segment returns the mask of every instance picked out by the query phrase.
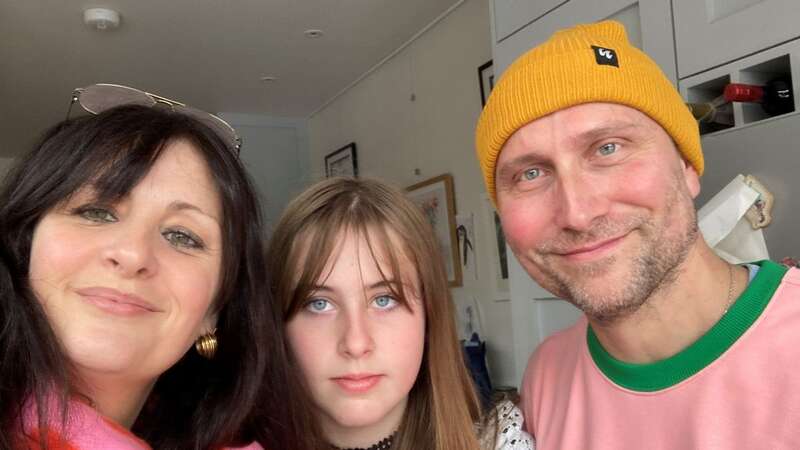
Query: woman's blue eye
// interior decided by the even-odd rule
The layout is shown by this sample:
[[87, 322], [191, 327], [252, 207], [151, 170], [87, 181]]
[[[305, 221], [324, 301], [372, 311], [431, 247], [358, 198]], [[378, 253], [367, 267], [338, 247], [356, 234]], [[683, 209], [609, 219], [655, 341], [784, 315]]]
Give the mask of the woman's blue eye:
[[617, 149], [617, 144], [613, 143], [609, 143], [602, 145], [599, 149], [599, 153], [604, 156], [606, 156], [615, 153]]
[[529, 181], [533, 180], [537, 178], [541, 175], [541, 173], [540, 169], [536, 168], [531, 168], [526, 170], [525, 170], [522, 175], [525, 180]]
[[326, 300], [322, 299], [316, 299], [309, 302], [306, 307], [309, 310], [313, 312], [324, 312], [330, 309], [330, 302]]
[[109, 223], [116, 222], [117, 218], [107, 209], [99, 207], [87, 206], [79, 208], [75, 213], [87, 220], [94, 222], [103, 223]]
[[397, 305], [397, 300], [387, 295], [383, 295], [378, 297], [374, 300], [374, 304], [378, 307], [382, 309], [389, 309]]

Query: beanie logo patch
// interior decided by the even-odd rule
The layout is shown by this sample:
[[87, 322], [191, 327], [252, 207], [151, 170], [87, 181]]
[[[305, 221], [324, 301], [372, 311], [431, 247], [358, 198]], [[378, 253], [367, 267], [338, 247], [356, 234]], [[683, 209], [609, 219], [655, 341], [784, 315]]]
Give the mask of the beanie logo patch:
[[596, 62], [599, 65], [608, 65], [616, 67], [619, 67], [619, 63], [617, 55], [615, 50], [607, 48], [595, 46], [590, 46], [594, 51]]

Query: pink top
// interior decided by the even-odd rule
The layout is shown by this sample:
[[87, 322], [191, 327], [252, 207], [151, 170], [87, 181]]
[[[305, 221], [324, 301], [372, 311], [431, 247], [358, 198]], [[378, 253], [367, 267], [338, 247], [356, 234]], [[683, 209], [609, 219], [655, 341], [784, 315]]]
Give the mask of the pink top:
[[[145, 442], [120, 425], [101, 415], [94, 408], [79, 401], [72, 401], [69, 406], [68, 422], [65, 428], [57, 418], [50, 419], [48, 424], [49, 428], [43, 432], [37, 428], [36, 419], [31, 408], [25, 419], [28, 448], [38, 448], [45, 439], [50, 450], [151, 450], [150, 446]], [[259, 444], [254, 442], [244, 447], [227, 448], [223, 450], [264, 450]]]
[[54, 417], [49, 420], [48, 429], [43, 431], [37, 428], [36, 420], [32, 407], [26, 418], [25, 423], [29, 446], [35, 448], [40, 445], [41, 441], [46, 440], [50, 449], [59, 450], [150, 450], [150, 446], [123, 427], [97, 413], [95, 409], [79, 401], [71, 401], [69, 407], [67, 426], [62, 426], [60, 420]]
[[800, 270], [788, 270], [765, 260], [754, 280], [722, 319], [694, 344], [667, 360], [645, 365], [628, 364], [614, 359], [601, 347], [584, 317], [575, 325], [548, 338], [531, 358], [523, 380], [522, 407], [527, 430], [534, 435], [538, 449], [624, 450], [695, 449], [800, 449]]

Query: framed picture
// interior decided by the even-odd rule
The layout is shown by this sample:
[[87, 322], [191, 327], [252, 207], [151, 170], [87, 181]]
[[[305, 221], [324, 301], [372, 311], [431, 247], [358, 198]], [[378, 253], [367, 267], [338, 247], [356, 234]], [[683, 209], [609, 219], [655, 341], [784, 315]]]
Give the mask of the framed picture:
[[356, 149], [356, 144], [353, 141], [345, 146], [325, 156], [325, 165], [326, 177], [344, 176], [351, 177], [358, 177], [358, 171]]
[[484, 194], [484, 222], [489, 236], [491, 279], [494, 301], [506, 301], [510, 300], [508, 258], [506, 241], [504, 235], [499, 216], [488, 194]]
[[489, 60], [478, 68], [478, 73], [481, 98], [481, 103], [484, 107], [494, 86], [493, 60]]
[[462, 286], [462, 278], [461, 265], [459, 260], [458, 245], [456, 230], [454, 191], [453, 179], [450, 174], [444, 174], [413, 185], [407, 188], [409, 198], [420, 207], [433, 228], [438, 241], [448, 277], [449, 286], [454, 287]]

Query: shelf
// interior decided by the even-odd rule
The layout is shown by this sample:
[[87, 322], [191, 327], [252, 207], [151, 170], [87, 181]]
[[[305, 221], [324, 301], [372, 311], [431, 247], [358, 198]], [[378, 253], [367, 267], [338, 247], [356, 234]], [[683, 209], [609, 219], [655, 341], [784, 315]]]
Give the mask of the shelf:
[[[720, 96], [728, 83], [739, 83], [763, 86], [773, 80], [784, 80], [791, 88], [793, 92], [797, 92], [797, 71], [800, 66], [800, 39], [798, 39], [694, 76], [680, 80], [679, 87], [681, 93], [687, 102], [701, 103], [710, 101]], [[746, 103], [736, 102], [732, 103], [733, 125], [725, 125], [714, 123], [700, 123], [700, 135], [720, 132], [762, 122], [783, 115], [797, 111], [797, 98], [794, 94], [794, 101], [790, 110], [779, 114], [769, 113], [758, 103]]]
[[[688, 103], [703, 103], [710, 102], [721, 95], [726, 85], [730, 84], [731, 80], [729, 74], [700, 83], [688, 88], [684, 97]], [[734, 125], [727, 125], [719, 123], [709, 123], [699, 122], [701, 136], [702, 135], [734, 127]]]

